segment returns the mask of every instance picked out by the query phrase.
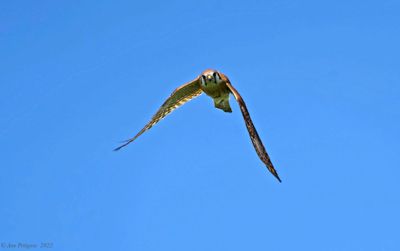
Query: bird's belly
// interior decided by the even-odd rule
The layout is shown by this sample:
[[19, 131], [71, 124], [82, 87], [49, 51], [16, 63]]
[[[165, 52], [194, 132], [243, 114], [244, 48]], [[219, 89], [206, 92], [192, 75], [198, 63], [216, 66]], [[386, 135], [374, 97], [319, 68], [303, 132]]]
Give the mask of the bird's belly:
[[226, 86], [223, 82], [216, 84], [212, 83], [208, 84], [205, 86], [201, 85], [201, 89], [209, 96], [213, 98], [217, 98], [221, 96], [228, 91]]

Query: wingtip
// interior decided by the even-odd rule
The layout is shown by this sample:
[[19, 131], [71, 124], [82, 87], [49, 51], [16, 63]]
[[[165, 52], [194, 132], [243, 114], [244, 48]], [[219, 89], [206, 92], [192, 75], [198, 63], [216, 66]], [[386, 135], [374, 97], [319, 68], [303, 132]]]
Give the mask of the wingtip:
[[276, 179], [281, 183], [282, 183], [282, 182], [277, 172], [275, 171], [273, 172], [271, 172]]
[[126, 146], [130, 143], [131, 143], [131, 141], [127, 141], [126, 143], [112, 150], [114, 151], [118, 151], [122, 148]]
[[272, 165], [270, 166], [268, 167], [270, 168], [268, 168], [271, 174], [281, 183], [282, 183], [282, 182], [276, 170], [274, 169]]
[[121, 143], [124, 142], [125, 142], [125, 143], [114, 149], [112, 150], [114, 151], [118, 151], [122, 148], [128, 145], [133, 142], [136, 138], [135, 136], [134, 138], [122, 141]]

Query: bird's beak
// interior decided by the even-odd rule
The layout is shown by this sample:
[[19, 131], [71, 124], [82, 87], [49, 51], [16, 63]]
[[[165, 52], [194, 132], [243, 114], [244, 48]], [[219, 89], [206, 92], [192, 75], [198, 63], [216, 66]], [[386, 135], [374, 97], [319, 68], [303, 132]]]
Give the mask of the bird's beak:
[[207, 80], [211, 81], [213, 78], [211, 75], [207, 75]]

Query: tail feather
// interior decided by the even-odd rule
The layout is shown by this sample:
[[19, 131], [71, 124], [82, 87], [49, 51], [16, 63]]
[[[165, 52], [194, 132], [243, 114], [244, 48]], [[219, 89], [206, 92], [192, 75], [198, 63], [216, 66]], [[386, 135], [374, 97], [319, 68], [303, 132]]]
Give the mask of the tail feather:
[[222, 111], [227, 112], [231, 113], [232, 111], [232, 110], [229, 103], [229, 99], [214, 99], [214, 106], [219, 109], [224, 110]]

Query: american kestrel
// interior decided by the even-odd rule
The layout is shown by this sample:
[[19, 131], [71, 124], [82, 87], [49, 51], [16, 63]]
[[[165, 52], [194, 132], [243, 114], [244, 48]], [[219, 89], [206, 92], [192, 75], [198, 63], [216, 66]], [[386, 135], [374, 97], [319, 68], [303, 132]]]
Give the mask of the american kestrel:
[[114, 150], [118, 150], [134, 141], [137, 138], [174, 110], [188, 101], [198, 96], [204, 92], [214, 100], [214, 106], [217, 108], [230, 113], [232, 112], [229, 102], [230, 93], [232, 93], [239, 105], [249, 134], [254, 147], [259, 157], [273, 175], [281, 182], [281, 180], [278, 175], [253, 124], [245, 103], [241, 96], [231, 84], [228, 78], [222, 73], [216, 70], [208, 69], [203, 72], [195, 79], [177, 88], [162, 105], [147, 125], [132, 138], [127, 140], [124, 144]]

